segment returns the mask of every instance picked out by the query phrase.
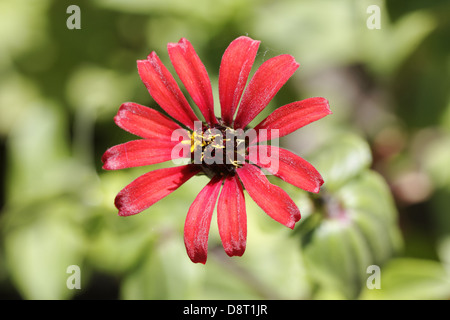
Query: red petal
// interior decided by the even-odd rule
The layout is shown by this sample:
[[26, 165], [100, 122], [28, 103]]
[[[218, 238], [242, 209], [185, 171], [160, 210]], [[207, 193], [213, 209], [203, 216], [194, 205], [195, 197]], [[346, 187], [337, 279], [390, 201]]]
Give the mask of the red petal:
[[[267, 131], [267, 140], [258, 136], [258, 141], [270, 140], [274, 138], [285, 136], [310, 123], [320, 119], [332, 113], [327, 100], [323, 98], [317, 97], [291, 103], [283, 106], [277, 109], [273, 112], [253, 129], [257, 130], [266, 129]], [[271, 130], [278, 130], [272, 132]]]
[[168, 50], [171, 61], [180, 79], [205, 118], [206, 122], [212, 124], [216, 124], [217, 120], [214, 113], [214, 102], [210, 80], [205, 67], [191, 44], [187, 39], [183, 38], [177, 43], [168, 43]]
[[125, 143], [109, 148], [104, 154], [102, 158], [103, 165], [103, 169], [110, 170], [116, 170], [121, 169], [155, 164], [175, 159], [180, 158], [180, 154], [172, 155], [172, 151], [178, 143], [177, 141], [171, 142], [145, 139], [143, 140], [136, 140]]
[[230, 256], [242, 256], [246, 248], [247, 228], [247, 218], [246, 213], [245, 200], [242, 186], [237, 176], [228, 176], [225, 180], [223, 188], [218, 201], [217, 214], [219, 232], [225, 252]]
[[238, 169], [237, 172], [245, 188], [253, 200], [271, 217], [278, 222], [292, 229], [294, 228], [296, 222], [299, 221], [301, 216], [298, 208], [293, 201], [285, 191], [279, 187], [270, 183], [262, 171], [254, 165], [248, 164], [244, 164], [244, 166]]
[[260, 41], [255, 41], [248, 37], [242, 36], [230, 43], [222, 58], [219, 75], [219, 93], [221, 108], [221, 113], [222, 119], [226, 125], [231, 125], [233, 120], [234, 115], [240, 100], [257, 53], [259, 47]]
[[194, 113], [175, 80], [168, 70], [163, 64], [155, 52], [153, 52], [149, 55], [147, 60], [138, 60], [137, 63], [139, 75], [147, 88], [150, 94], [160, 107], [165, 110], [168, 114], [188, 127], [192, 129], [194, 128], [194, 121], [199, 121]]
[[202, 190], [198, 195], [190, 207], [185, 221], [184, 234], [184, 238], [187, 254], [194, 263], [206, 263], [207, 256], [208, 238], [211, 220], [214, 209], [222, 182], [222, 178], [216, 175]]
[[288, 55], [281, 55], [271, 58], [262, 64], [255, 73], [246, 90], [245, 91], [236, 116], [234, 127], [237, 128], [245, 128], [268, 104], [279, 90], [292, 75], [299, 66], [292, 56]]
[[185, 166], [173, 167], [160, 169], [149, 172], [139, 177], [132, 182], [119, 192], [115, 199], [115, 204], [119, 211], [119, 216], [126, 216], [139, 213], [171, 193], [200, 171], [200, 167], [193, 165], [187, 165]]
[[[318, 193], [322, 184], [324, 182], [320, 174], [312, 165], [302, 158], [287, 150], [275, 146], [265, 145], [260, 145], [256, 146], [249, 146], [248, 151], [250, 156], [250, 160], [259, 166], [265, 168], [271, 173], [287, 182], [304, 190], [311, 192]], [[278, 159], [275, 161], [261, 161], [261, 154], [268, 157], [272, 156]]]
[[129, 102], [121, 105], [117, 114], [114, 119], [118, 126], [127, 131], [138, 136], [149, 139], [155, 139], [167, 141], [171, 141], [171, 135], [176, 130], [180, 130], [181, 128], [176, 122], [153, 109], [134, 103]]

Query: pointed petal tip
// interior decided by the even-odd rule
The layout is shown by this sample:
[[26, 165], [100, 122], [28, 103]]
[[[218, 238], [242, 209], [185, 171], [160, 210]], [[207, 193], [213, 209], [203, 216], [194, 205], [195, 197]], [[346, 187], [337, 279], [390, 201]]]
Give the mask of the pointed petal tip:
[[106, 159], [104, 162], [102, 158], [103, 165], [102, 166], [103, 171], [104, 170], [109, 170], [107, 171], [113, 170], [114, 170], [114, 169], [110, 167], [108, 163], [106, 163]]
[[149, 60], [145, 60], [139, 59], [141, 60], [137, 60], [136, 63], [139, 70], [140, 65], [141, 65], [147, 62]]
[[119, 111], [122, 109], [129, 107], [129, 106], [135, 104], [132, 102], [125, 102], [121, 104], [119, 108]]
[[292, 230], [294, 229], [295, 225], [295, 223], [291, 223], [293, 224], [285, 225]]
[[156, 63], [154, 62], [160, 60], [155, 51], [152, 51], [147, 57], [147, 59], [141, 59], [136, 61], [138, 72], [141, 77], [141, 80], [147, 71], [146, 70]]
[[314, 193], [319, 193], [321, 188], [324, 183], [324, 181], [322, 177], [320, 177], [318, 181], [318, 184], [316, 188], [313, 192]]
[[289, 228], [293, 230], [295, 226], [295, 224], [301, 219], [301, 215], [299, 210], [297, 213], [298, 214], [293, 215], [292, 220], [288, 223], [285, 225]]
[[200, 252], [195, 250], [191, 251], [188, 250], [187, 252], [188, 256], [193, 263], [196, 263], [205, 265], [207, 260], [207, 252]]
[[168, 47], [169, 45], [171, 46], [184, 45], [188, 43], [190, 43], [188, 39], [184, 37], [181, 37], [179, 41], [176, 43], [168, 43]]
[[156, 52], [157, 51], [151, 51], [149, 55], [147, 56], [147, 60], [138, 60], [138, 62], [141, 61], [145, 61], [143, 62], [152, 60], [154, 59], [159, 57], [158, 56]]
[[172, 42], [168, 43], [167, 45], [167, 49], [170, 50], [173, 48], [178, 46], [182, 44], [181, 40], [182, 42], [181, 38], [180, 41], [176, 43]]
[[185, 243], [186, 251], [189, 258], [193, 263], [199, 263], [205, 265], [207, 260], [207, 252], [206, 252], [203, 250], [199, 250], [199, 248], [193, 248], [187, 243], [186, 238]]
[[145, 210], [147, 208], [141, 208], [137, 209], [132, 206], [134, 205], [127, 200], [127, 196], [122, 190], [116, 197], [114, 201], [115, 206], [118, 210], [118, 216], [123, 217], [125, 217], [138, 214]]
[[196, 263], [206, 265], [206, 261], [207, 261], [206, 257], [203, 259], [190, 258], [193, 263]]
[[289, 54], [280, 54], [280, 55], [273, 58], [284, 59], [286, 64], [291, 64], [293, 69], [295, 70], [299, 68], [300, 67], [300, 63], [295, 60], [295, 57]]
[[112, 165], [111, 167], [111, 162], [108, 160], [110, 159], [112, 155], [111, 154], [111, 149], [115, 147], [110, 147], [112, 148], [107, 149], [102, 156], [101, 160], [103, 165], [102, 164], [102, 169], [105, 170], [113, 170], [115, 169]]
[[130, 212], [123, 208], [123, 206], [118, 202], [116, 203], [115, 201], [115, 205], [118, 210], [118, 216], [123, 217], [129, 216], [134, 214]]
[[244, 243], [243, 247], [239, 248], [224, 248], [225, 253], [230, 257], [236, 256], [239, 257], [243, 256], [244, 252], [245, 253], [246, 246]]
[[133, 214], [128, 210], [127, 209], [128, 206], [124, 203], [123, 194], [123, 190], [117, 194], [114, 200], [115, 207], [118, 209], [118, 215], [121, 216], [128, 216]]
[[170, 51], [174, 49], [179, 48], [184, 52], [187, 50], [188, 50], [188, 46], [192, 46], [192, 45], [189, 40], [183, 37], [177, 42], [169, 42], [167, 45], [167, 49], [169, 52], [170, 55]]
[[306, 191], [317, 194], [320, 192], [321, 188], [324, 183], [324, 181], [321, 175], [317, 172], [319, 175], [320, 176], [316, 177], [316, 185], [314, 189], [308, 190]]
[[240, 36], [231, 42], [230, 45], [234, 43], [238, 43], [243, 41], [247, 42], [253, 46], [254, 46], [258, 49], [261, 42], [260, 40], [255, 40], [247, 36]]
[[121, 104], [116, 114], [113, 119], [114, 122], [120, 127], [121, 127], [121, 123], [123, 118], [126, 118], [126, 113], [130, 110], [132, 109], [134, 104], [130, 102], [126, 102]]
[[119, 210], [118, 212], [118, 216], [123, 217], [130, 215], [123, 212], [124, 211]]
[[318, 186], [313, 190], [310, 191], [313, 193], [318, 194], [320, 191], [320, 186]]
[[303, 101], [309, 101], [316, 105], [321, 106], [323, 110], [325, 110], [327, 114], [331, 114], [333, 113], [331, 110], [329, 102], [326, 98], [320, 97], [313, 97], [311, 98], [306, 99]]
[[138, 67], [138, 72], [146, 65], [152, 60], [154, 59], [154, 55], [156, 55], [156, 53], [154, 51], [147, 56], [147, 59], [140, 59], [136, 61], [137, 69]]
[[326, 111], [329, 113], [327, 114], [333, 114], [333, 112], [331, 110], [330, 105], [328, 100], [324, 98], [319, 98], [323, 100], [322, 102]]

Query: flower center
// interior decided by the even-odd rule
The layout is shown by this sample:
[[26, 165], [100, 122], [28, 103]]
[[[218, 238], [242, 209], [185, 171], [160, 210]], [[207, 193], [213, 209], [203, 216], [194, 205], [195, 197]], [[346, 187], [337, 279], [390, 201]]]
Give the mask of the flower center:
[[229, 127], [218, 124], [212, 127], [203, 126], [193, 131], [191, 135], [191, 159], [192, 163], [201, 165], [204, 171], [208, 176], [217, 175], [234, 175], [236, 169], [240, 167], [244, 164], [246, 155], [246, 142], [248, 142], [244, 131], [241, 129], [236, 130]]

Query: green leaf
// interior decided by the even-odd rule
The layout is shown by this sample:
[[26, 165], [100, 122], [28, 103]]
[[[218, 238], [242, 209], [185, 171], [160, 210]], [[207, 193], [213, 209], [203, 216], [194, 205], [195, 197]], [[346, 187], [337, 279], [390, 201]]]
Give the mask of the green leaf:
[[336, 194], [337, 196], [349, 212], [351, 219], [364, 235], [373, 258], [373, 263], [380, 264], [400, 250], [402, 243], [400, 231], [398, 227], [397, 216], [397, 211], [388, 187], [380, 175], [373, 171], [366, 171], [343, 187]]
[[90, 236], [89, 240], [90, 244], [87, 250], [87, 259], [96, 269], [113, 274], [120, 274], [130, 269], [141, 259], [143, 255], [148, 255], [148, 244], [155, 239], [155, 232], [150, 232], [144, 217], [137, 216], [130, 219], [125, 219], [116, 213], [105, 209], [103, 215], [94, 216], [85, 226]]
[[199, 287], [202, 283], [202, 273], [201, 266], [193, 264], [189, 259], [186, 254], [182, 237], [175, 233], [169, 232], [166, 236], [156, 241], [149, 243], [146, 249], [147, 254], [143, 255], [140, 262], [132, 272], [127, 272], [121, 286], [121, 298], [126, 299], [196, 299], [199, 289]]
[[[320, 286], [341, 294], [346, 298], [356, 298], [364, 286], [367, 276], [367, 268], [372, 264], [381, 265], [394, 255], [401, 248], [401, 238], [396, 219], [397, 213], [387, 186], [379, 175], [372, 171], [365, 170], [334, 193], [328, 194], [325, 199], [324, 213], [316, 212], [311, 215], [308, 220], [315, 216], [314, 221], [315, 228], [309, 230], [307, 240], [303, 239], [304, 254], [308, 269], [312, 277]], [[304, 228], [301, 223], [300, 229]]]
[[[259, 208], [254, 209], [254, 203], [248, 206], [248, 235], [246, 253], [238, 259], [234, 258], [229, 262], [236, 262], [235, 266], [230, 263], [229, 269], [235, 271], [235, 274], [240, 276], [240, 281], [259, 294], [259, 299], [304, 299], [309, 297], [310, 286], [305, 269], [300, 245], [292, 230], [282, 226], [276, 222], [271, 220], [265, 213], [259, 211]], [[272, 228], [267, 228], [266, 222], [276, 226]], [[228, 299], [232, 299], [233, 295], [229, 295]], [[224, 257], [224, 261], [230, 258]]]
[[348, 133], [343, 133], [334, 136], [328, 143], [320, 148], [320, 152], [313, 156], [311, 161], [324, 178], [324, 188], [330, 191], [335, 190], [357, 175], [363, 170], [370, 166], [372, 159], [370, 149], [368, 145], [363, 139], [356, 135]]
[[441, 136], [433, 141], [428, 145], [423, 153], [423, 160], [425, 169], [429, 174], [436, 186], [439, 187], [445, 188], [450, 192], [450, 170], [449, 166], [450, 160], [450, 134]]
[[81, 290], [85, 285], [87, 270], [82, 267], [85, 244], [83, 234], [74, 224], [70, 216], [78, 216], [80, 207], [75, 203], [67, 199], [61, 198], [23, 208], [19, 211], [9, 211], [4, 222], [4, 242], [7, 267], [12, 279], [24, 299], [68, 299], [77, 291], [68, 287], [66, 282], [71, 275], [67, 268], [72, 265], [78, 265], [81, 270]]
[[372, 289], [366, 288], [360, 297], [364, 299], [404, 300], [408, 299], [420, 300], [427, 299], [448, 299], [450, 296], [450, 278], [448, 273], [439, 262], [430, 260], [425, 260], [409, 258], [398, 258], [391, 261], [380, 269], [381, 289]]
[[9, 162], [7, 179], [8, 187], [7, 199], [12, 205], [17, 204], [21, 205], [26, 201], [34, 200], [56, 194], [72, 186], [67, 180], [67, 173], [73, 173], [73, 168], [68, 156], [69, 149], [65, 139], [65, 119], [62, 111], [59, 106], [49, 102], [41, 101], [31, 104], [16, 123], [9, 136], [8, 147]]
[[306, 247], [304, 252], [306, 264], [310, 271], [311, 276], [322, 286], [341, 292], [346, 298], [353, 298], [357, 296], [364, 280], [364, 272], [371, 262], [366, 243], [358, 230], [351, 225], [342, 224], [340, 221], [328, 220], [322, 223], [315, 233], [312, 242]]

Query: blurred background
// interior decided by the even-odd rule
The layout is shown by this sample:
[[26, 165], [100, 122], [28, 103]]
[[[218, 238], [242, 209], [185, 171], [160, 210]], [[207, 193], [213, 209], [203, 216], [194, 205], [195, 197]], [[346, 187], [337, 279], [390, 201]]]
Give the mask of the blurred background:
[[[54, 0], [0, 0], [0, 299], [450, 299], [450, 1], [315, 0], [217, 0], [94, 0], [76, 1]], [[119, 217], [113, 203], [116, 193], [140, 174], [170, 164], [108, 172], [101, 170], [101, 154], [111, 146], [136, 138], [116, 126], [112, 120], [122, 102], [131, 101], [158, 108], [137, 75], [136, 62], [154, 50], [172, 72], [165, 45], [186, 36], [193, 44], [211, 76], [217, 109], [217, 79], [222, 54], [232, 40], [243, 34], [262, 41], [253, 71], [268, 58], [285, 53], [293, 55], [301, 66], [254, 124], [283, 104], [315, 96], [328, 98], [333, 114], [281, 139], [281, 145], [310, 161], [323, 175], [325, 182], [320, 195], [311, 195], [274, 179], [297, 203], [303, 215], [293, 232], [266, 216], [247, 196], [248, 233], [247, 250], [243, 257], [228, 258], [222, 248], [214, 218], [211, 227], [207, 265], [192, 264], [184, 251], [183, 224], [190, 205], [207, 180], [197, 177], [141, 214], [127, 218]], [[65, 10], [74, 3], [80, 7], [80, 29], [68, 29], [66, 22], [72, 15]], [[81, 289], [69, 289], [70, 265], [80, 266]], [[367, 9], [373, 4], [380, 9], [378, 17], [375, 12]], [[368, 28], [379, 21], [379, 29]]]

